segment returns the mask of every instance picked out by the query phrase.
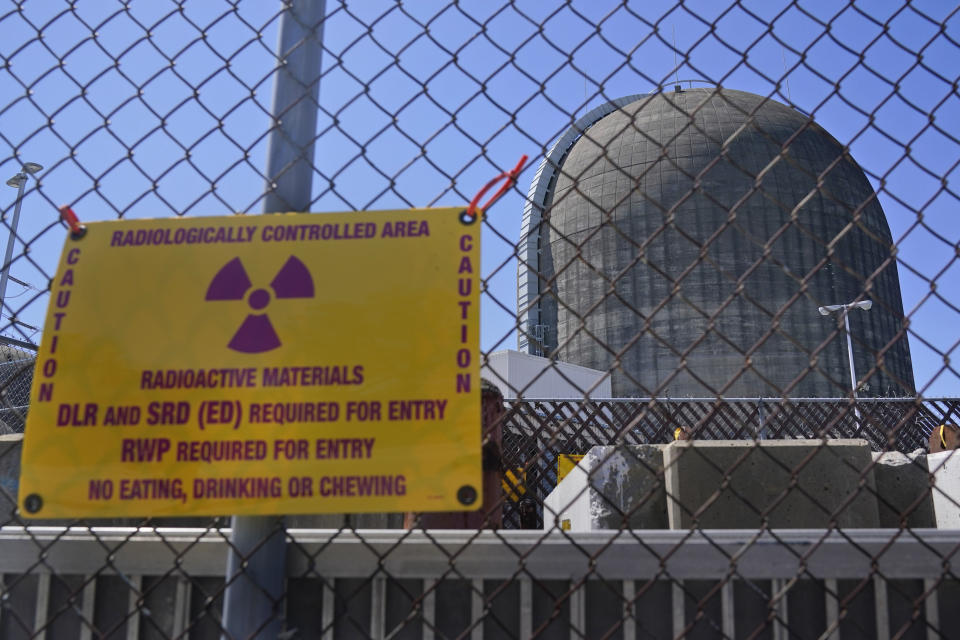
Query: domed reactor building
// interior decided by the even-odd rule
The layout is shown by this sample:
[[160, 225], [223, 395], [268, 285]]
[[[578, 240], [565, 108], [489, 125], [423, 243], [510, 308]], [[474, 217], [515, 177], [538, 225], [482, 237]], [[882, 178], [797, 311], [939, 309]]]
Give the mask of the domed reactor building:
[[574, 124], [548, 153], [533, 182], [523, 219], [518, 295], [519, 350], [611, 372], [614, 397], [844, 397], [851, 393], [847, 343], [841, 315], [821, 316], [817, 307], [871, 299], [873, 308], [848, 312], [860, 396], [913, 396], [914, 382], [892, 237], [878, 199], [862, 170], [840, 143], [807, 116], [769, 98], [717, 87], [679, 90], [626, 97], [594, 109]]

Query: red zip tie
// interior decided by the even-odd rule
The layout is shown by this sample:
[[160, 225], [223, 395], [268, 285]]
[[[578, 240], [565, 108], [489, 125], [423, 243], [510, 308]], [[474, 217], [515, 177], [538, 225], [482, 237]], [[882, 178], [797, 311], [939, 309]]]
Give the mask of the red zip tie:
[[478, 202], [486, 192], [501, 180], [505, 178], [507, 179], [497, 192], [496, 192], [481, 209], [486, 210], [510, 188], [514, 185], [520, 172], [523, 168], [528, 158], [528, 155], [522, 155], [518, 163], [512, 170], [503, 172], [491, 180], [478, 192], [462, 215], [461, 220], [466, 224], [474, 222], [477, 217], [477, 206]]
[[79, 239], [86, 233], [86, 229], [85, 225], [81, 224], [75, 212], [67, 205], [59, 206], [60, 217], [70, 228], [72, 237], [75, 239]]

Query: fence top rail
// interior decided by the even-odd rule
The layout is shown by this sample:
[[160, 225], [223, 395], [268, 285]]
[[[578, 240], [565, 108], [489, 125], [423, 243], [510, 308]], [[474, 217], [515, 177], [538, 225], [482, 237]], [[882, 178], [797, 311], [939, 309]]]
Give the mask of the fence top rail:
[[32, 357], [23, 357], [23, 358], [4, 360], [0, 364], [5, 366], [21, 364], [29, 363], [33, 363], [37, 360]]
[[[609, 531], [577, 532], [513, 531], [290, 529], [288, 533], [287, 572], [290, 577], [363, 578], [386, 574], [395, 578], [500, 579], [654, 579], [722, 579], [734, 572], [746, 578], [841, 578], [862, 576], [875, 569], [886, 578], [915, 578], [949, 575], [960, 551], [960, 530], [912, 529], [783, 530]], [[87, 575], [103, 572], [105, 566], [125, 575], [178, 575], [184, 570], [192, 576], [223, 576], [227, 559], [230, 529], [2, 527], [0, 531], [0, 573], [47, 573]]]
[[[526, 397], [522, 398], [506, 398], [507, 403], [600, 403], [640, 404], [645, 403], [710, 402], [731, 403], [735, 402], [748, 403], [766, 402], [771, 403], [836, 403], [851, 402], [851, 397], [816, 397], [792, 398], [770, 397], [737, 397], [677, 398], [665, 397], [649, 398], [599, 398], [595, 397], [587, 398], [539, 398]], [[862, 398], [857, 397], [854, 402], [861, 403], [916, 403], [939, 402], [960, 402], [960, 398], [954, 397], [894, 397], [884, 398], [880, 397]]]

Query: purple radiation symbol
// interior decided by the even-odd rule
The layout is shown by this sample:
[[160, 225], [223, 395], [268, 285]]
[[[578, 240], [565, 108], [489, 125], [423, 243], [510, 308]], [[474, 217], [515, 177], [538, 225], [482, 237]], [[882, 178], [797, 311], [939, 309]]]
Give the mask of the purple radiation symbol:
[[258, 289], [252, 293], [248, 301], [248, 303], [253, 309], [258, 310], [265, 308], [269, 302], [270, 297], [268, 292], [263, 289]]
[[253, 285], [240, 259], [235, 258], [222, 267], [213, 278], [208, 288], [205, 301], [237, 301], [245, 298], [251, 310], [227, 345], [232, 350], [245, 353], [261, 353], [281, 346], [281, 342], [264, 310], [269, 304], [273, 296], [278, 299], [297, 298], [312, 298], [314, 294], [313, 280], [307, 267], [296, 256], [291, 256], [270, 283], [273, 295], [266, 288], [257, 288], [247, 295]]

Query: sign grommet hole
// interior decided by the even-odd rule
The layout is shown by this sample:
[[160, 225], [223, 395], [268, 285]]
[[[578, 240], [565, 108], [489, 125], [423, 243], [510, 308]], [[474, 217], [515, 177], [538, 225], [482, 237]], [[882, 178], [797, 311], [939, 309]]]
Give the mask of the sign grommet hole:
[[40, 495], [35, 493], [27, 496], [24, 500], [24, 508], [29, 513], [37, 513], [42, 509], [43, 501]]
[[467, 506], [473, 504], [477, 498], [477, 491], [472, 485], [464, 485], [457, 491], [457, 498], [460, 503]]

